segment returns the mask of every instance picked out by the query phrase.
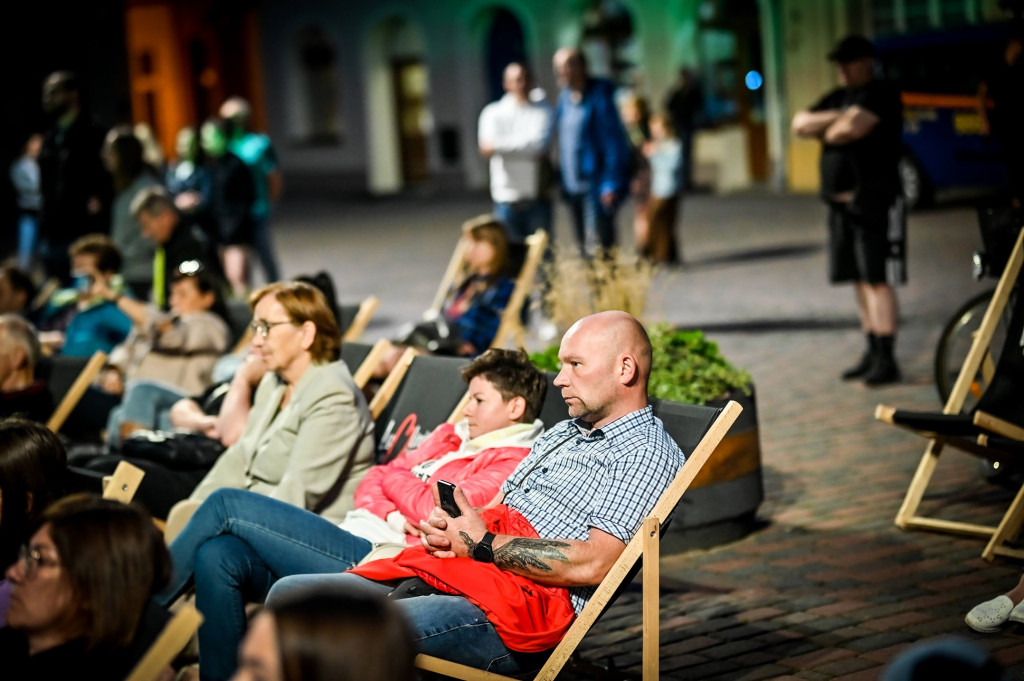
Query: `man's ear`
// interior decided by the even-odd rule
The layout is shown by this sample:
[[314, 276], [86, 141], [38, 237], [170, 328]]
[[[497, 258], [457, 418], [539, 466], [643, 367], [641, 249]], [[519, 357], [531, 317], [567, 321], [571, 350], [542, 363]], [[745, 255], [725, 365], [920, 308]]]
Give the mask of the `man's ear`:
[[625, 354], [620, 357], [620, 365], [619, 369], [620, 381], [623, 385], [631, 385], [637, 380], [638, 374], [638, 365], [635, 357], [629, 354]]
[[507, 402], [506, 406], [508, 418], [513, 421], [517, 422], [521, 422], [525, 413], [526, 405], [526, 401], [524, 397], [520, 396], [515, 396]]

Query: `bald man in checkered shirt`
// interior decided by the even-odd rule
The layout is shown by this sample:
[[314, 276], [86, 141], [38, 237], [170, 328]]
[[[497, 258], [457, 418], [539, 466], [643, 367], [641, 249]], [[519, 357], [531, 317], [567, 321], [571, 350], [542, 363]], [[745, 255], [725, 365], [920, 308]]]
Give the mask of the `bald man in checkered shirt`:
[[555, 381], [572, 417], [546, 432], [504, 484], [496, 498], [483, 509], [473, 509], [458, 488], [454, 495], [462, 515], [451, 517], [439, 507], [420, 526], [424, 546], [410, 548], [395, 558], [367, 563], [341, 575], [304, 575], [279, 580], [267, 598], [270, 605], [301, 589], [330, 587], [377, 594], [395, 599], [412, 627], [418, 651], [497, 673], [514, 674], [535, 663], [534, 653], [545, 653], [559, 641], [686, 460], [648, 404], [647, 387], [651, 364], [651, 344], [642, 326], [628, 313], [613, 311], [589, 316], [575, 323], [564, 336], [558, 354], [563, 366]]

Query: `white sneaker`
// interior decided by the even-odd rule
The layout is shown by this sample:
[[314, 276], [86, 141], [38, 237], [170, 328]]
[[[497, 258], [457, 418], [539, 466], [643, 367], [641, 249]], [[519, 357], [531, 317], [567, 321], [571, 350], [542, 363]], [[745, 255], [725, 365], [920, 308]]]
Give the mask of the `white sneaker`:
[[980, 633], [995, 633], [1010, 619], [1012, 612], [1020, 608], [1018, 615], [1021, 619], [1016, 621], [1024, 621], [1024, 609], [1019, 605], [1015, 607], [1010, 598], [1005, 595], [1001, 595], [995, 598], [975, 606], [965, 617], [965, 623], [972, 629]]

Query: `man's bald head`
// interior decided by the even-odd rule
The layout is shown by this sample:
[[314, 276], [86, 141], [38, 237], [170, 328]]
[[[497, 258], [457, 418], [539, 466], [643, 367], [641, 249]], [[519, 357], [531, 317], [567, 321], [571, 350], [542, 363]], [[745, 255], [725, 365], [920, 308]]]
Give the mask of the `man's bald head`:
[[503, 74], [503, 86], [506, 92], [510, 93], [520, 101], [526, 101], [528, 97], [530, 82], [530, 76], [528, 71], [524, 65], [517, 62], [512, 62], [506, 67]]
[[589, 316], [577, 321], [564, 335], [558, 354], [563, 366], [554, 384], [561, 389], [572, 417], [582, 419], [597, 427], [647, 406], [647, 388], [651, 367], [651, 344], [644, 328], [634, 317], [622, 311], [608, 311]]

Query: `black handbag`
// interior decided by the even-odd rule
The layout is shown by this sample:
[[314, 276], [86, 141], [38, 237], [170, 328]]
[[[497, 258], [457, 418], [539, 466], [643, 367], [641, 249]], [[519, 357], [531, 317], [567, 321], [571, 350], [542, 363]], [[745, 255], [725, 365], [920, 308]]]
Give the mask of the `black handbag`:
[[157, 463], [173, 469], [185, 470], [208, 469], [213, 465], [226, 448], [220, 441], [197, 433], [185, 433], [145, 430], [138, 430], [122, 441], [121, 452], [124, 457], [143, 459]]

